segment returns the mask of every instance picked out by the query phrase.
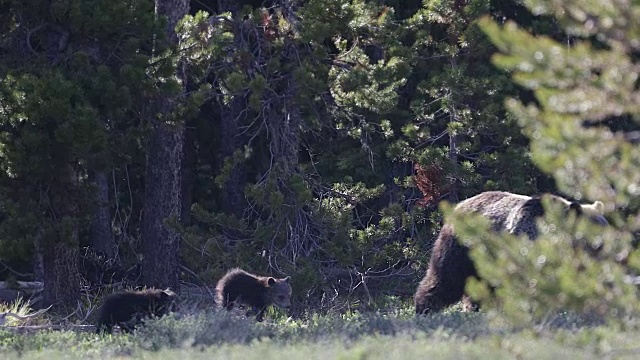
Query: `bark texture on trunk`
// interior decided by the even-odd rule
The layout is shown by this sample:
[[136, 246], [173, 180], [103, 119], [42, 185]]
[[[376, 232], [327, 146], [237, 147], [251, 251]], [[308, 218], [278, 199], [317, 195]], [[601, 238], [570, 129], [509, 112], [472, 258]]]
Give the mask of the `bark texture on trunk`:
[[81, 281], [78, 270], [79, 251], [77, 245], [69, 245], [62, 241], [56, 243], [52, 241], [47, 241], [45, 246], [44, 267], [45, 268], [44, 279], [43, 306], [46, 307], [50, 305], [54, 305], [60, 309], [75, 310], [80, 297]]
[[[303, 122], [298, 93], [301, 87], [294, 74], [297, 67], [300, 49], [297, 39], [289, 34], [280, 34], [283, 38], [284, 44], [283, 48], [279, 54], [283, 69], [287, 69], [278, 85], [279, 96], [265, 99], [263, 110], [263, 114], [266, 119], [270, 150], [273, 165], [268, 176], [275, 184], [279, 192], [283, 195], [286, 212], [284, 218], [276, 228], [275, 232], [283, 235], [286, 242], [282, 247], [274, 237], [269, 246], [270, 254], [283, 254], [290, 264], [296, 264], [299, 258], [309, 257], [321, 245], [324, 231], [320, 223], [316, 221], [307, 204], [302, 201], [293, 184], [304, 179], [304, 173], [299, 164], [299, 155], [301, 144], [301, 129]], [[293, 26], [297, 26], [298, 21], [292, 8], [293, 3], [289, 1], [278, 2], [284, 18]], [[279, 272], [284, 272], [275, 261], [270, 261], [270, 266]]]
[[[236, 95], [226, 104], [221, 104], [221, 123], [220, 127], [221, 149], [221, 156], [223, 161], [233, 156], [234, 152], [241, 147], [239, 136], [239, 126], [238, 119], [242, 114], [245, 109], [244, 98], [240, 95]], [[221, 194], [223, 212], [234, 215], [241, 218], [247, 205], [244, 193], [244, 188], [246, 180], [243, 162], [234, 165], [224, 185]]]
[[75, 309], [80, 298], [81, 280], [78, 269], [79, 255], [79, 225], [77, 220], [79, 215], [78, 198], [78, 177], [70, 163], [59, 171], [60, 172], [50, 188], [50, 194], [51, 210], [54, 221], [52, 230], [43, 234], [42, 241], [44, 276], [44, 283], [43, 300], [44, 306], [54, 305], [63, 309]]
[[[243, 115], [247, 113], [245, 95], [241, 93], [237, 94], [230, 94], [228, 101], [224, 101], [222, 96], [218, 97], [222, 100], [219, 101], [221, 118], [220, 126], [221, 160], [224, 161], [233, 155], [236, 151], [242, 147], [240, 136], [240, 121]], [[235, 164], [224, 184], [221, 194], [221, 199], [222, 211], [227, 214], [232, 214], [241, 218], [247, 205], [244, 192], [244, 188], [246, 181], [246, 174], [243, 163]], [[242, 1], [232, 0], [218, 0], [218, 7], [220, 12], [230, 12], [235, 19], [242, 5]], [[235, 37], [235, 44], [237, 49], [241, 49], [245, 46], [242, 41], [244, 35], [236, 32]], [[236, 31], [243, 32], [242, 27], [238, 26]]]
[[[457, 146], [458, 142], [458, 137], [456, 134], [450, 133], [449, 144], [449, 159], [451, 163], [453, 169], [457, 170], [458, 166], [458, 150]], [[458, 184], [457, 171], [453, 171], [454, 177], [449, 184], [450, 190], [448, 198], [450, 202], [457, 203], [459, 200], [459, 193]]]
[[196, 134], [195, 123], [191, 118], [187, 123], [185, 130], [184, 138], [183, 153], [184, 153], [182, 175], [182, 196], [181, 223], [185, 226], [189, 225], [190, 221], [190, 216], [191, 206], [193, 202], [193, 195], [195, 179], [195, 175], [197, 170], [197, 164], [198, 152], [196, 144]]
[[166, 35], [168, 40], [173, 44], [177, 44], [178, 40], [175, 30], [176, 25], [184, 16], [188, 14], [189, 8], [189, 0], [156, 0], [155, 3], [156, 15], [165, 17], [167, 21]]
[[182, 187], [181, 183], [182, 175], [181, 169], [183, 137], [184, 133], [179, 129], [173, 129], [161, 123], [153, 132], [148, 152], [145, 188], [145, 200], [142, 221], [143, 278], [145, 285], [165, 288], [169, 287], [177, 292], [178, 284], [180, 236], [168, 222], [172, 221], [179, 222], [181, 218], [182, 199], [181, 194]]
[[96, 207], [90, 230], [90, 246], [95, 251], [103, 254], [108, 259], [117, 259], [117, 248], [113, 234], [112, 227], [112, 222], [109, 199], [109, 186], [107, 173], [103, 171], [97, 171], [92, 174], [92, 180], [95, 190], [95, 194], [94, 198], [96, 202]]
[[[176, 76], [182, 84], [182, 94], [167, 96], [158, 98], [152, 113], [153, 130], [147, 151], [147, 166], [145, 180], [145, 202], [143, 207], [142, 228], [141, 236], [143, 256], [142, 269], [143, 280], [146, 286], [169, 288], [179, 291], [179, 270], [180, 236], [170, 222], [179, 223], [182, 219], [183, 200], [182, 190], [185, 132], [184, 124], [167, 124], [160, 118], [169, 117], [175, 109], [178, 98], [185, 93], [185, 83], [186, 79], [184, 63], [179, 61]], [[177, 45], [178, 40], [175, 30], [176, 23], [188, 13], [189, 0], [156, 0], [156, 14], [167, 18], [166, 36], [171, 45]]]
[[34, 264], [33, 267], [34, 277], [34, 281], [44, 281], [45, 274], [44, 265], [44, 257], [43, 252], [44, 252], [42, 244], [42, 233], [38, 233], [34, 241], [34, 247], [33, 260]]

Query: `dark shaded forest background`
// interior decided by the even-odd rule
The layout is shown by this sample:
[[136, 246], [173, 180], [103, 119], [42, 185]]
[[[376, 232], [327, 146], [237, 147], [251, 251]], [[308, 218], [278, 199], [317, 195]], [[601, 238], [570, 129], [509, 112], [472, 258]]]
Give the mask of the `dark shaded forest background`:
[[[493, 67], [490, 56], [497, 51], [475, 22], [484, 15], [502, 24], [512, 20], [534, 35], [544, 35], [571, 46], [573, 39], [562, 31], [553, 17], [535, 16], [517, 0], [274, 0], [270, 1], [200, 0], [0, 0], [0, 280], [44, 281], [43, 303], [75, 306], [82, 296], [108, 286], [211, 286], [229, 269], [237, 266], [262, 274], [291, 275], [297, 305], [320, 310], [339, 307], [366, 306], [383, 294], [409, 299], [425, 270], [432, 245], [442, 220], [438, 205], [441, 200], [455, 202], [486, 190], [505, 190], [523, 194], [557, 193], [553, 179], [539, 171], [530, 158], [529, 143], [514, 117], [505, 111], [504, 98], [515, 97], [526, 103], [536, 101], [531, 92], [512, 83], [509, 72]], [[630, 119], [616, 118], [609, 125], [620, 130], [630, 126]]]

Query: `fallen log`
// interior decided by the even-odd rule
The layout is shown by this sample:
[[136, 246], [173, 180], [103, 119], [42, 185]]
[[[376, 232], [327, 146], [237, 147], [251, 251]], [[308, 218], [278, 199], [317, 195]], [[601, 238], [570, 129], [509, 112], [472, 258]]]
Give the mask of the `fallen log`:
[[49, 330], [62, 331], [69, 330], [67, 331], [86, 332], [95, 332], [97, 326], [93, 325], [34, 325], [32, 326], [0, 326], [0, 331], [8, 331], [20, 334], [24, 334], [38, 331]]
[[10, 282], [4, 281], [0, 281], [0, 302], [6, 302], [8, 303], [16, 301], [19, 298], [30, 298], [35, 294], [43, 290], [43, 282], [36, 282], [14, 281]]
[[44, 286], [43, 282], [33, 281], [34, 282], [20, 281], [14, 281], [10, 282], [4, 281], [0, 281], [0, 289], [7, 289], [18, 290], [27, 292], [31, 292], [31, 293], [43, 290]]

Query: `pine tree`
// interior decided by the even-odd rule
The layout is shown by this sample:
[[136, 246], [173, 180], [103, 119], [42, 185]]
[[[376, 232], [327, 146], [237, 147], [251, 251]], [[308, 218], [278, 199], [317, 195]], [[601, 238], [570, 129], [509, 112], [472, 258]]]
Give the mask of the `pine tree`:
[[[169, 54], [176, 56], [175, 65], [167, 67], [167, 77], [163, 84], [165, 92], [158, 95], [150, 105], [147, 115], [151, 118], [152, 130], [148, 145], [145, 184], [145, 191], [141, 235], [143, 257], [142, 272], [145, 285], [179, 290], [180, 248], [180, 235], [174, 227], [182, 220], [183, 200], [183, 173], [185, 130], [180, 105], [186, 91], [186, 66], [180, 54], [173, 55], [171, 51], [179, 48], [179, 40], [175, 30], [178, 23], [188, 12], [189, 0], [155, 0], [156, 16], [167, 21], [164, 38], [167, 42]], [[160, 47], [155, 54], [159, 59], [166, 55]]]
[[[42, 264], [36, 263], [36, 276], [43, 275], [45, 284], [44, 302], [64, 305], [75, 309], [80, 296], [79, 259], [80, 246], [88, 244], [86, 235], [92, 221], [101, 220], [100, 231], [111, 232], [111, 223], [108, 217], [94, 215], [104, 211], [104, 181], [96, 190], [94, 179], [101, 178], [108, 171], [136, 156], [134, 152], [124, 155], [140, 138], [133, 139], [132, 133], [139, 132], [140, 107], [148, 93], [153, 93], [153, 82], [147, 72], [153, 40], [159, 28], [154, 18], [152, 2], [144, 0], [127, 2], [73, 0], [64, 2], [2, 2], [0, 21], [3, 35], [0, 41], [0, 132], [2, 148], [0, 184], [4, 215], [0, 251], [27, 254], [34, 248], [36, 260], [42, 258]], [[115, 251], [114, 244], [103, 244], [107, 252]]]

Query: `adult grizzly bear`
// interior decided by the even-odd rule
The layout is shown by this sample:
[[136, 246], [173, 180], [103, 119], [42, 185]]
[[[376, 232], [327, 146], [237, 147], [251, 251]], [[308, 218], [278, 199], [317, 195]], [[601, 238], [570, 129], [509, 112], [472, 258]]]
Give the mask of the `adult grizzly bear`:
[[269, 305], [274, 305], [281, 308], [286, 308], [290, 307], [292, 290], [289, 276], [279, 279], [254, 275], [238, 268], [234, 268], [228, 272], [224, 277], [219, 280], [216, 286], [216, 300], [217, 304], [229, 310], [233, 309], [234, 305], [242, 304], [251, 307], [256, 313], [256, 321], [263, 321], [264, 312]]
[[169, 289], [163, 290], [151, 288], [137, 291], [124, 291], [115, 293], [108, 295], [100, 309], [96, 326], [96, 332], [100, 333], [104, 332], [111, 333], [114, 325], [118, 325], [125, 332], [130, 332], [146, 318], [153, 317], [160, 317], [173, 310], [173, 305], [177, 295]]
[[[444, 224], [434, 245], [427, 272], [416, 290], [414, 301], [417, 314], [424, 314], [438, 311], [461, 300], [465, 307], [476, 307], [464, 293], [466, 281], [471, 276], [478, 277], [475, 267], [468, 253], [470, 249], [459, 243], [455, 235], [453, 227], [449, 224]], [[538, 237], [538, 230], [536, 226], [536, 218], [543, 216], [545, 212], [541, 197], [532, 197], [499, 191], [487, 191], [460, 202], [453, 210], [457, 212], [464, 213], [476, 212], [489, 219], [494, 231], [505, 231], [515, 235], [526, 233], [531, 240]], [[574, 211], [579, 215], [587, 216], [595, 223], [606, 226], [608, 223], [602, 214], [604, 206], [599, 200], [592, 204], [582, 204], [570, 201], [558, 196], [548, 194], [544, 196], [565, 206], [567, 212]]]

